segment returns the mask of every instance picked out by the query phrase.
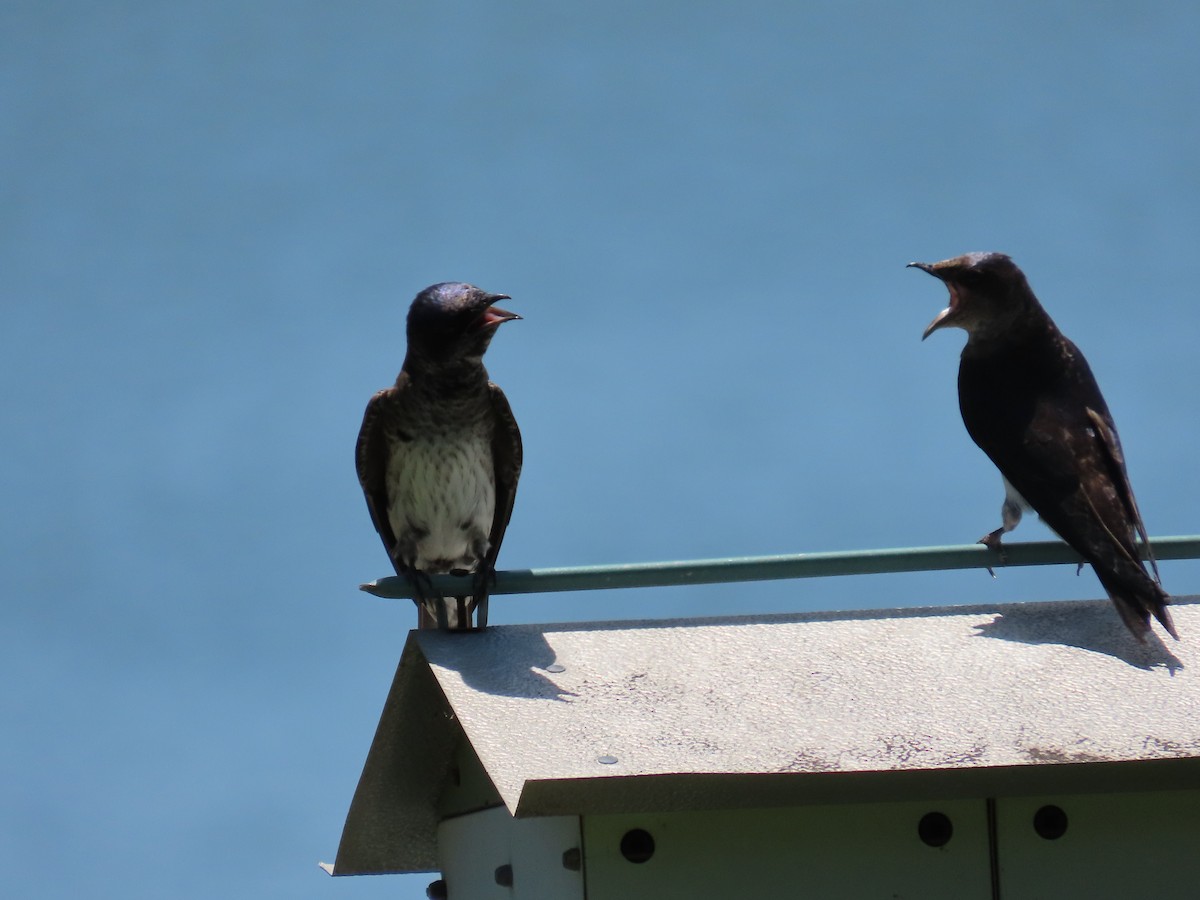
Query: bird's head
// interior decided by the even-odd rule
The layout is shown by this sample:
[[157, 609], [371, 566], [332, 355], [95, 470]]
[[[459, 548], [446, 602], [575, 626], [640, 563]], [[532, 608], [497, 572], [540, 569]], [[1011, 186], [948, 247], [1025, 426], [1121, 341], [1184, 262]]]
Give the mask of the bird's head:
[[499, 325], [522, 317], [493, 305], [498, 301], [509, 299], [508, 295], [488, 293], [470, 284], [447, 282], [433, 285], [420, 292], [411, 305], [407, 320], [408, 349], [431, 363], [444, 363], [462, 359], [481, 359]]
[[969, 253], [964, 255], [934, 263], [913, 262], [908, 264], [938, 278], [947, 286], [950, 296], [949, 304], [925, 329], [922, 340], [938, 329], [951, 326], [963, 328], [972, 337], [1002, 333], [1038, 305], [1022, 272], [1007, 255], [999, 253]]

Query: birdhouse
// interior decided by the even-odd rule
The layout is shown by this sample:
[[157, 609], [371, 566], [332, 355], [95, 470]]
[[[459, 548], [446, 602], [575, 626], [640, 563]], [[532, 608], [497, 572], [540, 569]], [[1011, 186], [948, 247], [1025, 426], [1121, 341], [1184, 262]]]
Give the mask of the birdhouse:
[[332, 875], [431, 871], [430, 896], [462, 900], [635, 900], [639, 898], [814, 897], [1015, 898], [1194, 898], [1200, 891], [1200, 665], [1200, 601], [1179, 597], [1172, 608], [1183, 642], [1140, 644], [1123, 628], [1108, 600], [648, 622], [495, 627], [479, 633], [411, 632], [349, 810]]

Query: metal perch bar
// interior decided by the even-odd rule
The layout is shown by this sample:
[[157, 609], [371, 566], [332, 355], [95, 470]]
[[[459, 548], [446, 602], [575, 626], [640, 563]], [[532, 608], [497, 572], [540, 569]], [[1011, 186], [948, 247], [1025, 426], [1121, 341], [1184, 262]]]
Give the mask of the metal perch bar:
[[[1005, 562], [1001, 563], [996, 553], [979, 544], [936, 547], [906, 548], [648, 563], [497, 571], [492, 595], [688, 585], [953, 569], [1072, 564], [1083, 561], [1066, 543], [1051, 541], [1004, 544]], [[1172, 536], [1150, 539], [1157, 560], [1200, 558], [1200, 536]], [[412, 590], [406, 578], [389, 576], [359, 586], [362, 590], [383, 598], [412, 599]], [[471, 594], [471, 576], [438, 575], [431, 578], [433, 586], [446, 597]]]

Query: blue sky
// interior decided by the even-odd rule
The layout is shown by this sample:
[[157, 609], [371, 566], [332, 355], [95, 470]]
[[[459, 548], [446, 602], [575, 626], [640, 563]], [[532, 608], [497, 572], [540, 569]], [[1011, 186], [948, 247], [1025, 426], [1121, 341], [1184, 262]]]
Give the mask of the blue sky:
[[[1087, 354], [1119, 426], [1150, 534], [1195, 534], [1200, 242], [1200, 10], [1179, 4], [985, 3], [489, 3], [133, 2], [98, 5], [17, 1], [0, 8], [0, 360], [5, 382], [2, 578], [4, 602], [0, 832], [13, 897], [421, 897], [429, 876], [328, 880], [314, 865], [331, 855], [414, 611], [355, 590], [388, 569], [353, 474], [352, 449], [366, 399], [393, 379], [404, 354], [403, 317], [413, 294], [431, 282], [462, 279], [508, 295], [525, 320], [502, 329], [487, 359], [523, 427], [527, 461], [500, 568], [966, 543], [999, 524], [1000, 479], [961, 428], [954, 384], [961, 333], [919, 334], [946, 301], [942, 287], [904, 264], [986, 249], [1012, 253], [1057, 323]], [[1062, 568], [867, 577], [703, 588], [495, 599], [493, 624], [1100, 597], [1094, 577]], [[1200, 590], [1196, 562], [1162, 564], [1169, 592]], [[1050, 533], [1029, 519], [1012, 538], [1044, 541]]]

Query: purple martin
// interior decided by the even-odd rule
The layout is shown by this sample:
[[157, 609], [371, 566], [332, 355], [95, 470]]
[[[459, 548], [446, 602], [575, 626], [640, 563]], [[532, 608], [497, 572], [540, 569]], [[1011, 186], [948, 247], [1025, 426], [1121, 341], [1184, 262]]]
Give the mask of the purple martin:
[[[1145, 640], [1152, 614], [1172, 636], [1178, 639], [1138, 507], [1130, 484], [1116, 427], [1087, 361], [1077, 347], [1062, 334], [1036, 298], [1023, 273], [1008, 256], [997, 253], [972, 253], [939, 262], [909, 264], [939, 278], [949, 290], [949, 304], [926, 328], [922, 340], [940, 328], [955, 326], [968, 332], [958, 374], [959, 409], [969, 435], [1000, 470], [1005, 486], [1001, 526], [979, 541], [1000, 552], [1002, 535], [1016, 526], [1024, 509], [1030, 508], [1091, 565], [1127, 627], [1140, 640]], [[1149, 575], [1135, 545], [1138, 536], [1145, 545], [1155, 577]]]
[[[485, 628], [496, 559], [511, 515], [522, 464], [522, 437], [503, 391], [489, 380], [482, 359], [499, 325], [521, 317], [493, 305], [509, 296], [489, 293], [467, 283], [435, 283], [416, 295], [407, 316], [407, 353], [394, 386], [377, 392], [367, 405], [356, 448], [356, 468], [371, 517], [397, 573], [410, 580], [418, 607], [418, 627], [469, 629], [473, 611], [479, 628]], [[433, 589], [429, 575], [473, 573], [471, 597], [457, 597], [453, 606]]]

